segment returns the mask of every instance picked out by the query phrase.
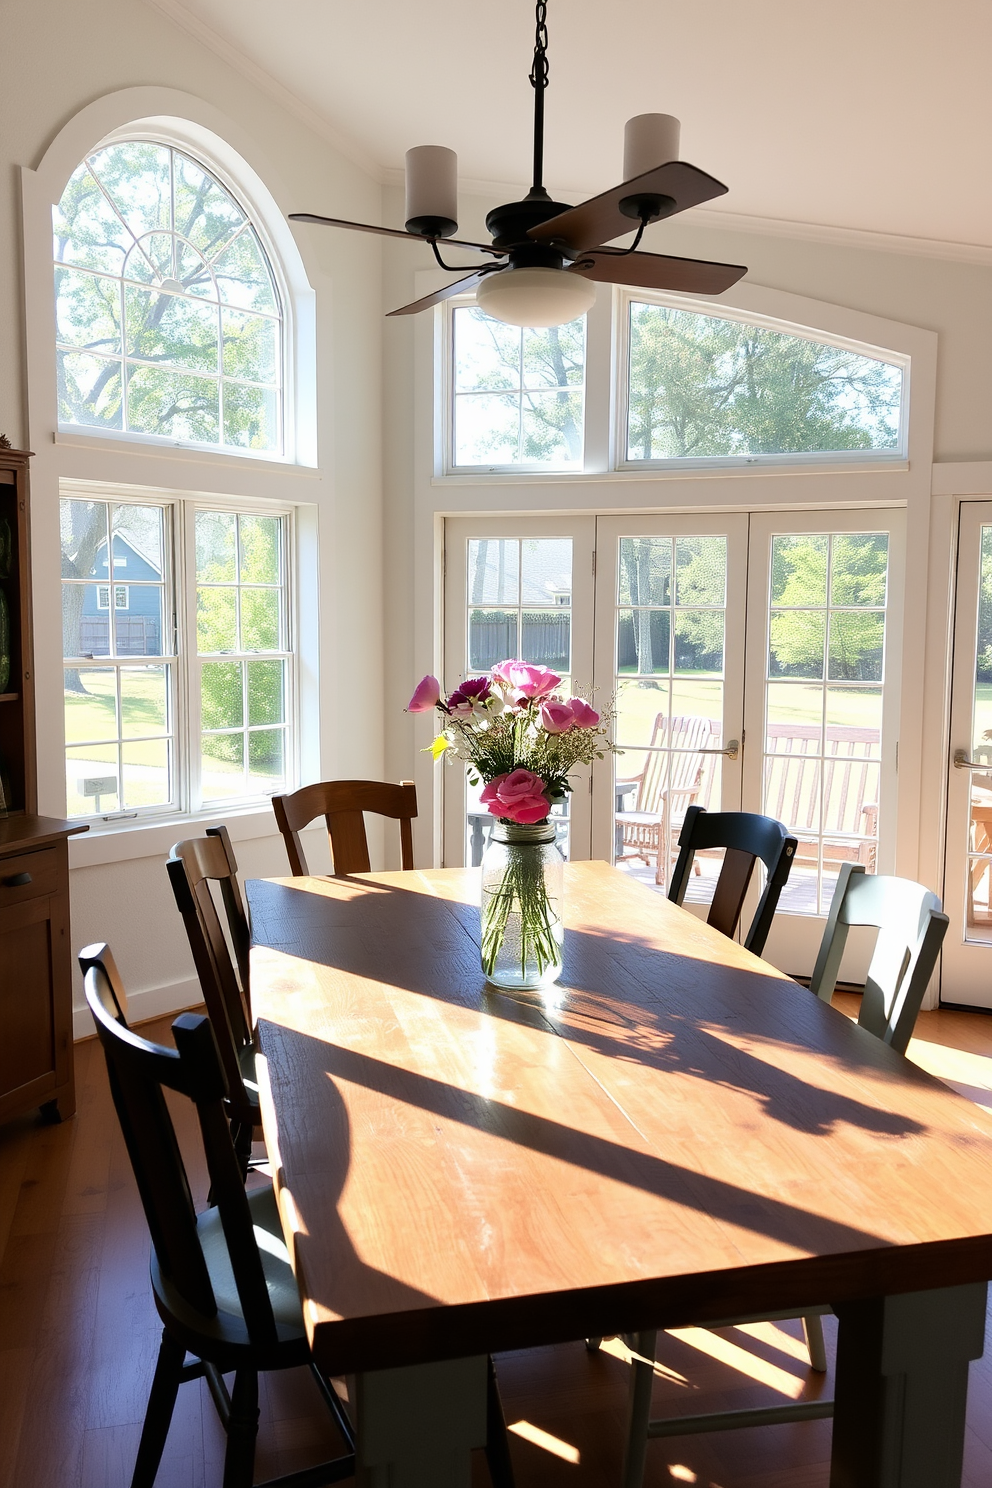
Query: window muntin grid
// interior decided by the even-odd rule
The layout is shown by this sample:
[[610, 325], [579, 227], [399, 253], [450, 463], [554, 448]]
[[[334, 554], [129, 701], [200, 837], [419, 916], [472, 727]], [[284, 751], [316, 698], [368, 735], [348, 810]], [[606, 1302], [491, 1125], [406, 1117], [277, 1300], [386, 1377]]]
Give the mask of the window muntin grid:
[[95, 152], [75, 170], [53, 214], [57, 332], [59, 419], [66, 424], [139, 433], [179, 442], [279, 454], [283, 449], [283, 318], [274, 277], [256, 230], [229, 192], [197, 162], [169, 145], [125, 140]]
[[889, 537], [883, 532], [781, 534], [771, 540], [763, 764], [764, 811], [784, 822], [800, 840], [795, 862], [778, 907], [785, 912], [826, 914], [841, 863], [854, 860], [875, 872], [879, 831], [886, 610], [888, 595]]
[[[722, 742], [725, 682], [725, 648], [728, 545], [726, 535], [624, 537], [619, 540], [614, 683], [616, 699], [615, 740], [622, 752], [614, 756], [614, 793], [618, 816], [615, 834], [615, 862], [626, 870], [648, 872], [659, 885], [666, 883], [674, 844], [689, 804], [701, 804], [711, 810], [720, 809], [720, 755], [701, 756], [700, 749], [718, 749]], [[690, 898], [699, 898], [695, 883]]]
[[[70, 499], [61, 501], [62, 585], [67, 811], [69, 817], [176, 809], [180, 801], [177, 770], [175, 597], [172, 562], [172, 511], [171, 506]], [[110, 594], [126, 589], [129, 606], [109, 605]], [[114, 584], [117, 566], [127, 569], [128, 585]]]
[[[465, 610], [467, 675], [482, 675], [503, 659], [518, 659], [549, 667], [562, 678], [561, 692], [570, 693], [572, 669], [572, 581], [573, 543], [571, 538], [469, 538], [467, 545]], [[467, 817], [466, 862], [477, 867], [493, 820], [479, 803], [481, 787], [467, 784]], [[558, 845], [568, 856], [569, 798], [552, 806], [551, 816], [559, 820]]]
[[290, 701], [290, 652], [286, 573], [286, 523], [282, 517], [200, 509], [195, 514], [196, 638], [200, 685], [201, 732], [199, 754], [201, 800], [205, 803], [274, 794], [285, 787], [289, 765]]

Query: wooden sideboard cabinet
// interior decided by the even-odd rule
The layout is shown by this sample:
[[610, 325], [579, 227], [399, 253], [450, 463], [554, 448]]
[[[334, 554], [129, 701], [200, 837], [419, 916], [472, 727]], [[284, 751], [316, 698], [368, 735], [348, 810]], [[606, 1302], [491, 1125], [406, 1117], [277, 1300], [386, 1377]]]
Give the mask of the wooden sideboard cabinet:
[[73, 1066], [67, 836], [86, 830], [85, 824], [23, 814], [0, 820], [0, 1122], [39, 1106], [50, 1120], [66, 1119], [75, 1109]]

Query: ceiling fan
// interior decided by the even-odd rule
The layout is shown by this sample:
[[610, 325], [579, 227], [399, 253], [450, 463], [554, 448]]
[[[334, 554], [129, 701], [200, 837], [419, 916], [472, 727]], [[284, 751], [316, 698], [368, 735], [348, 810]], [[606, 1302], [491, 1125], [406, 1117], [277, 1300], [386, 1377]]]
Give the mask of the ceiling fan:
[[[457, 156], [444, 146], [419, 146], [406, 153], [406, 230], [369, 225], [307, 213], [290, 213], [290, 219], [428, 242], [441, 269], [460, 273], [462, 266], [445, 265], [438, 250], [438, 239], [496, 259], [438, 290], [388, 313], [392, 316], [415, 314], [453, 296], [476, 288], [477, 303], [490, 317], [519, 326], [562, 325], [587, 311], [595, 300], [594, 281], [707, 295], [720, 294], [748, 271], [742, 266], [637, 251], [646, 226], [727, 192], [726, 186], [678, 157], [680, 121], [665, 114], [644, 114], [629, 120], [625, 128], [623, 183], [574, 207], [551, 199], [543, 184], [544, 94], [549, 82], [547, 0], [537, 0], [535, 45], [530, 81], [535, 90], [533, 184], [525, 199], [494, 208], [485, 220], [492, 244], [472, 243], [452, 236], [457, 232]], [[626, 248], [606, 246], [637, 223], [633, 242]]]

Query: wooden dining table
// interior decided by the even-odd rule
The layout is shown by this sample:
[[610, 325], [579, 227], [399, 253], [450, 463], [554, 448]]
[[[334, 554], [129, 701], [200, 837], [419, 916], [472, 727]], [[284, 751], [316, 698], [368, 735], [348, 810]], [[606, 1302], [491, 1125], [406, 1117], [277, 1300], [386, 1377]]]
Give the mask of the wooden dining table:
[[955, 1488], [960, 1482], [969, 1361], [983, 1353], [987, 1278], [992, 1277], [992, 1117], [698, 918], [602, 862], [566, 864], [564, 975], [545, 990], [509, 993], [487, 984], [479, 968], [479, 870], [453, 869], [249, 881], [252, 1004], [258, 1023], [262, 1115], [278, 1198], [316, 1364], [331, 1375], [353, 1375], [360, 1484], [398, 1488], [451, 1488], [468, 1483], [469, 1453], [486, 1441], [486, 1356], [500, 1350], [831, 1303], [840, 1318], [830, 1488]]

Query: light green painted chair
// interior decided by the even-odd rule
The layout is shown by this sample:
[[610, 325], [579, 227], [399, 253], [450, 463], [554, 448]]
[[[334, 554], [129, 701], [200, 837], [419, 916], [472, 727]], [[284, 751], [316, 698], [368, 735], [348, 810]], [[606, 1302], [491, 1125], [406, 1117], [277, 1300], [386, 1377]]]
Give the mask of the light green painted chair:
[[[913, 881], [895, 877], [867, 875], [863, 863], [842, 864], [809, 989], [827, 1003], [834, 992], [851, 925], [875, 927], [878, 933], [862, 999], [858, 1024], [900, 1053], [905, 1052], [949, 922], [936, 895]], [[635, 1357], [631, 1369], [629, 1431], [622, 1480], [623, 1488], [642, 1488], [648, 1439], [673, 1436], [821, 1418], [833, 1415], [833, 1400], [804, 1401], [787, 1405], [656, 1419], [650, 1417], [656, 1338], [655, 1329], [624, 1336]], [[807, 1311], [802, 1320], [812, 1369], [821, 1372], [827, 1368], [820, 1317], [831, 1310], [827, 1305]], [[780, 1313], [707, 1324], [709, 1328], [783, 1319], [795, 1314]], [[595, 1348], [600, 1340], [589, 1340], [588, 1346]]]

